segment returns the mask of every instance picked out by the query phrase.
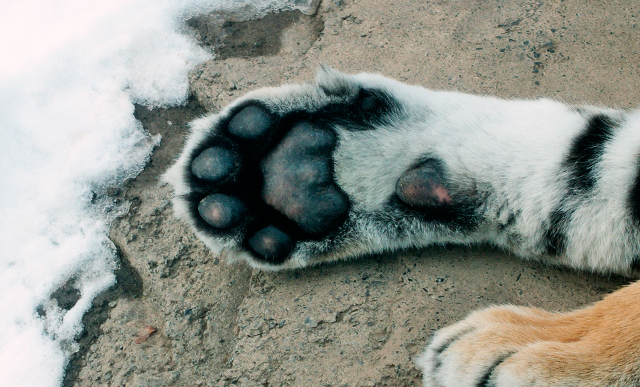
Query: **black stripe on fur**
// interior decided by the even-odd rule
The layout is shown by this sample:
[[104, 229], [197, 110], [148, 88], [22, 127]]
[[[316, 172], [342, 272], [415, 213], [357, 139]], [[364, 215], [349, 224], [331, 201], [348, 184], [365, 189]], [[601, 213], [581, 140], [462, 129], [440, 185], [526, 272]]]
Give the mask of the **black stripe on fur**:
[[629, 196], [629, 204], [631, 213], [634, 220], [640, 226], [640, 157], [639, 157], [635, 180], [634, 181]]
[[594, 169], [602, 156], [606, 142], [611, 138], [613, 131], [617, 125], [611, 118], [602, 114], [591, 117], [584, 132], [577, 136], [573, 143], [565, 161], [565, 167], [570, 170], [571, 179], [569, 185], [570, 190], [575, 190], [588, 191], [592, 189], [596, 180]]
[[589, 195], [597, 180], [596, 168], [602, 157], [606, 143], [610, 140], [615, 129], [618, 125], [612, 118], [602, 114], [592, 116], [588, 121], [585, 130], [576, 137], [562, 166], [563, 170], [568, 174], [569, 180], [567, 186], [567, 191], [555, 210], [550, 214], [546, 233], [547, 247], [548, 252], [555, 255], [564, 253], [566, 235], [565, 231], [575, 209], [570, 207], [581, 201], [575, 199]]

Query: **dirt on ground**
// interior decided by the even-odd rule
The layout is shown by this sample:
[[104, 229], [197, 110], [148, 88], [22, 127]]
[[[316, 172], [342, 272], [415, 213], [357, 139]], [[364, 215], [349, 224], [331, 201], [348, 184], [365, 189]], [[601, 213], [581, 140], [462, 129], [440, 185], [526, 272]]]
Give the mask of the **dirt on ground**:
[[419, 386], [420, 374], [412, 362], [434, 331], [463, 318], [472, 310], [494, 304], [512, 303], [563, 311], [593, 302], [626, 282], [620, 278], [608, 278], [527, 262], [488, 247], [442, 247], [384, 255], [303, 270], [273, 273], [252, 270], [243, 264], [228, 265], [208, 251], [184, 223], [172, 218], [171, 189], [158, 180], [182, 147], [188, 121], [222, 107], [250, 90], [287, 83], [311, 81], [319, 64], [326, 64], [344, 72], [376, 72], [416, 85], [510, 98], [551, 97], [575, 104], [590, 103], [626, 108], [640, 105], [640, 3], [633, 0], [604, 2], [571, 0], [510, 1], [324, 0], [313, 17], [297, 12], [273, 13], [258, 21], [238, 21], [224, 15], [201, 16], [187, 23], [203, 45], [219, 53], [215, 59], [199, 66], [190, 75], [192, 97], [185, 106], [168, 109], [137, 108], [135, 114], [149, 132], [163, 136], [146, 169], [122, 190], [113, 190], [112, 197], [131, 202], [130, 213], [114, 222], [110, 236], [119, 252], [118, 284], [97, 299], [86, 317], [80, 350], [67, 366], [66, 386]]

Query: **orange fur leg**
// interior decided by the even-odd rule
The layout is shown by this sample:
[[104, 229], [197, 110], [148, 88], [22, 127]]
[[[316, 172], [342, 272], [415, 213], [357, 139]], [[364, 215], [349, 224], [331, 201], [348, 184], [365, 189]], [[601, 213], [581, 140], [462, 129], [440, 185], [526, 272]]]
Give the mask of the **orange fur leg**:
[[640, 281], [610, 295], [592, 306], [567, 313], [552, 313], [533, 308], [510, 306], [493, 307], [473, 313], [465, 320], [437, 332], [431, 343], [417, 361], [418, 366], [423, 369], [425, 387], [474, 387], [493, 386], [497, 387], [544, 386], [640, 386]]

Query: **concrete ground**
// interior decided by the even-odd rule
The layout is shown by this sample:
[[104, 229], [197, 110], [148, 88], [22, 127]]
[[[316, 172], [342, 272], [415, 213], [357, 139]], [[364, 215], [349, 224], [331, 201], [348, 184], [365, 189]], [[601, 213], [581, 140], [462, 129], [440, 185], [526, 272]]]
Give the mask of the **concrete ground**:
[[[510, 98], [553, 97], [573, 104], [590, 103], [626, 108], [640, 105], [640, 3], [633, 1], [524, 0], [482, 1], [456, 0], [324, 0], [314, 17], [295, 13], [274, 14], [258, 21], [224, 23], [224, 16], [201, 17], [188, 23], [203, 43], [219, 50], [218, 58], [195, 69], [191, 75], [192, 100], [185, 106], [166, 110], [138, 108], [136, 114], [150, 132], [162, 134], [163, 140], [145, 171], [123, 191], [112, 194], [130, 200], [132, 210], [112, 227], [111, 238], [120, 250], [122, 263], [116, 288], [95, 301], [93, 310], [85, 317], [86, 332], [81, 341], [81, 349], [69, 364], [65, 386], [420, 386], [420, 375], [412, 362], [435, 330], [460, 319], [474, 309], [503, 302], [565, 311], [594, 301], [623, 284], [625, 279], [602, 277], [526, 262], [490, 248], [435, 248], [374, 257], [300, 271], [269, 273], [254, 271], [242, 264], [228, 265], [206, 250], [185, 225], [171, 217], [171, 190], [156, 180], [182, 147], [186, 122], [208, 111], [215, 111], [247, 91], [262, 87], [311, 80], [320, 62], [346, 72], [373, 72], [428, 87]], [[145, 340], [149, 325], [157, 329]]]

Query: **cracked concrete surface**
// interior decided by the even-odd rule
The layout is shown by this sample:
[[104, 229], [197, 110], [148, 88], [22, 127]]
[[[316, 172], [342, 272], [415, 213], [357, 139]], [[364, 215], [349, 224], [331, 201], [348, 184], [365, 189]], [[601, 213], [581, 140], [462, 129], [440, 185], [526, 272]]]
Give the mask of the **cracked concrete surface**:
[[[346, 72], [370, 71], [429, 87], [505, 97], [553, 97], [572, 103], [593, 103], [623, 107], [637, 106], [640, 99], [640, 5], [633, 1], [592, 2], [576, 1], [462, 1], [324, 0], [315, 16], [289, 13], [269, 16], [261, 21], [219, 23], [214, 15], [190, 23], [203, 43], [219, 50], [219, 57], [198, 67], [190, 75], [192, 98], [187, 105], [167, 110], [138, 107], [136, 115], [151, 133], [162, 133], [163, 140], [145, 171], [115, 196], [131, 201], [131, 212], [114, 224], [110, 236], [119, 249], [126, 270], [119, 274], [120, 285], [96, 300], [85, 320], [87, 331], [81, 340], [82, 348], [69, 365], [65, 386], [420, 386], [420, 376], [412, 362], [435, 330], [462, 318], [472, 310], [492, 304], [509, 303], [564, 310], [592, 302], [623, 284], [625, 279], [602, 277], [526, 262], [485, 247], [451, 247], [409, 251], [298, 271], [271, 273], [253, 271], [241, 264], [230, 266], [206, 250], [185, 225], [171, 217], [170, 188], [158, 184], [158, 178], [180, 149], [186, 132], [185, 123], [207, 111], [215, 111], [247, 91], [261, 87], [312, 80], [320, 62]], [[133, 340], [150, 325], [158, 330], [138, 345]], [[258, 42], [257, 36], [269, 31], [269, 39]]]

